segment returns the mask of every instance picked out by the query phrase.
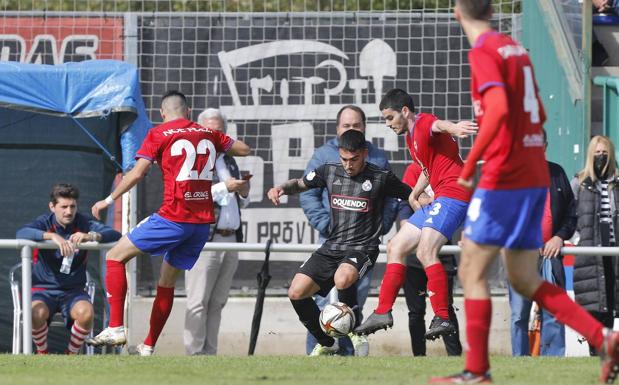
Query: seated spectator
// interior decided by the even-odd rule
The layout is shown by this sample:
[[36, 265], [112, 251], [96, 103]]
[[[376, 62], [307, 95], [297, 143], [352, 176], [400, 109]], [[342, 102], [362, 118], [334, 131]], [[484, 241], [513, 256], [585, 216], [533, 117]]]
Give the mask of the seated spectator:
[[[616, 246], [619, 235], [619, 210], [619, 173], [617, 169], [614, 144], [607, 136], [594, 136], [589, 143], [584, 169], [579, 172], [572, 182], [572, 188], [576, 199], [577, 229], [579, 236], [578, 246]], [[614, 321], [614, 314], [619, 309], [617, 292], [618, 266], [614, 256], [587, 256], [577, 255], [574, 262], [574, 289], [576, 302], [582, 306], [605, 326], [612, 329]], [[592, 355], [595, 351], [590, 347]]]
[[88, 295], [85, 290], [86, 283], [87, 251], [76, 249], [81, 242], [100, 242], [104, 243], [117, 241], [121, 237], [120, 233], [104, 225], [77, 212], [78, 189], [70, 184], [58, 184], [52, 187], [49, 205], [50, 213], [44, 214], [17, 231], [16, 238], [26, 239], [36, 241], [50, 240], [58, 245], [58, 249], [40, 249], [35, 253], [32, 275], [32, 335], [37, 354], [48, 354], [47, 340], [48, 328], [52, 316], [57, 312], [61, 312], [71, 335], [66, 354], [78, 354], [93, 325], [94, 311]]
[[[594, 30], [592, 36], [592, 66], [606, 66], [609, 58], [607, 50], [599, 41]], [[619, 15], [619, 0], [592, 0], [593, 10], [593, 14], [610, 14]]]
[[619, 0], [592, 0], [593, 8], [593, 13], [610, 13], [619, 14]]
[[[576, 228], [575, 202], [568, 178], [561, 166], [552, 162], [547, 162], [551, 180], [542, 222], [542, 239], [545, 246], [540, 250], [541, 268], [541, 274], [544, 279], [565, 289], [565, 275], [560, 250], [563, 246], [564, 241], [571, 238]], [[511, 332], [512, 356], [530, 356], [529, 335], [529, 321], [532, 302], [517, 293], [509, 286], [509, 298], [511, 310]], [[540, 324], [541, 341], [539, 355], [544, 356], [565, 356], [565, 328], [548, 312], [542, 309]], [[545, 149], [547, 147], [547, 134], [543, 129]]]
[[[408, 309], [409, 323], [409, 330], [413, 356], [426, 356], [426, 340], [425, 336], [426, 330], [425, 321], [427, 290], [427, 278], [424, 268], [414, 253], [407, 257], [406, 279], [404, 285], [404, 292]], [[456, 327], [456, 334], [442, 336], [448, 356], [460, 356], [462, 352], [462, 346], [459, 339], [459, 328], [453, 305], [453, 295], [454, 279], [457, 273], [456, 261], [454, 255], [441, 255], [439, 258], [447, 273], [448, 281], [449, 316]], [[402, 181], [413, 188], [421, 172], [420, 166], [413, 162], [407, 168], [403, 177]], [[401, 201], [398, 206], [398, 220], [400, 225], [407, 222], [413, 211], [407, 202]], [[432, 202], [433, 193], [429, 185], [425, 193], [422, 193], [419, 200], [424, 208]]]

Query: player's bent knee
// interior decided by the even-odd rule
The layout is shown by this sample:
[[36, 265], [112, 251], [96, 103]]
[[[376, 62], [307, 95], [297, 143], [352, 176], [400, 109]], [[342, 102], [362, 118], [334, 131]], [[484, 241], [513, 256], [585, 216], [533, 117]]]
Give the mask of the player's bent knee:
[[336, 289], [341, 290], [347, 289], [355, 283], [357, 279], [353, 276], [342, 276], [338, 277], [334, 277], [334, 281]]
[[49, 311], [47, 307], [44, 303], [40, 302], [33, 304], [32, 309], [32, 318], [36, 323], [40, 323], [47, 320], [49, 317]]
[[300, 300], [306, 298], [304, 291], [299, 288], [295, 286], [291, 286], [288, 291], [288, 296], [290, 300]]
[[392, 240], [387, 246], [387, 255], [388, 263], [403, 263], [408, 253], [405, 246], [400, 242], [395, 242]]

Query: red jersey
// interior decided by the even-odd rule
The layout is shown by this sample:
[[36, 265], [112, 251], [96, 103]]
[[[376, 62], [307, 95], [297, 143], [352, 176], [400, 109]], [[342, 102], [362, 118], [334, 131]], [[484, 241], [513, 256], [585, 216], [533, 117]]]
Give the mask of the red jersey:
[[449, 134], [432, 132], [432, 126], [438, 118], [432, 114], [420, 113], [415, 116], [415, 121], [409, 121], [409, 132], [406, 136], [406, 142], [412, 157], [420, 166], [428, 180], [436, 198], [445, 197], [469, 202], [472, 192], [457, 184], [457, 180], [462, 169], [463, 163], [459, 153], [459, 149], [456, 139]]
[[232, 145], [234, 141], [226, 135], [218, 131], [203, 127], [194, 122], [184, 119], [177, 119], [160, 125], [151, 129], [148, 133], [140, 149], [136, 154], [136, 158], [144, 158], [151, 161], [156, 161], [161, 169], [163, 182], [163, 202], [158, 214], [171, 221], [189, 223], [214, 223], [213, 203], [211, 193], [211, 187], [214, 167], [217, 153], [227, 151]]
[[474, 46], [468, 54], [471, 70], [471, 90], [475, 115], [480, 128], [483, 120], [485, 107], [482, 102], [482, 94], [488, 89], [495, 86], [504, 87], [508, 100], [508, 118], [499, 129], [496, 137], [487, 147], [483, 156], [484, 164], [482, 168], [482, 175], [478, 186], [487, 190], [544, 187], [549, 185], [548, 167], [545, 159], [543, 135], [541, 129], [545, 119], [543, 105], [539, 99], [532, 66], [526, 50], [508, 36], [494, 31], [489, 31], [479, 36]]
[[422, 171], [420, 166], [414, 160], [413, 162], [409, 164], [405, 170], [405, 171], [402, 178], [402, 182], [410, 186], [410, 187], [414, 187]]

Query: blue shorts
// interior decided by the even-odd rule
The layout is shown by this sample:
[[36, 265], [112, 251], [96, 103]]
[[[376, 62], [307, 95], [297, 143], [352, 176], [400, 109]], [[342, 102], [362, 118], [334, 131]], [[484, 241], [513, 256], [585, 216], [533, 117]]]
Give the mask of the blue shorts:
[[429, 227], [439, 232], [449, 240], [457, 229], [463, 224], [468, 203], [460, 200], [444, 197], [439, 197], [428, 206], [425, 206], [415, 212], [407, 221], [421, 230], [424, 227]]
[[154, 256], [163, 256], [165, 261], [175, 268], [183, 270], [187, 270], [191, 269], [197, 260], [202, 249], [208, 240], [210, 225], [206, 224], [182, 223], [168, 220], [155, 213], [145, 219], [135, 228], [128, 235], [129, 240], [139, 249], [144, 253], [148, 253]]
[[504, 190], [489, 190], [477, 188], [473, 196], [467, 214], [465, 225], [464, 235], [478, 244], [488, 244], [510, 249], [518, 249], [533, 250], [542, 246], [541, 225], [547, 193], [547, 188], [535, 188]]
[[91, 302], [88, 294], [83, 289], [69, 290], [69, 291], [57, 289], [47, 289], [33, 288], [32, 293], [32, 301], [40, 301], [44, 302], [49, 310], [50, 316], [48, 320], [48, 325], [51, 321], [54, 314], [60, 311], [65, 321], [65, 325], [68, 329], [72, 326], [73, 322], [70, 315], [71, 308], [78, 302], [83, 300], [86, 301]]

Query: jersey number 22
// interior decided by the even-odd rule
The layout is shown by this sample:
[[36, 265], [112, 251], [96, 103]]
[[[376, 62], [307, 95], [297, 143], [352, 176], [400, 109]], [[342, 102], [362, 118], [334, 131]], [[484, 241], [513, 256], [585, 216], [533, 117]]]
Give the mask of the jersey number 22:
[[[215, 163], [216, 151], [212, 142], [206, 139], [201, 140], [195, 148], [189, 140], [181, 139], [173, 143], [171, 147], [171, 156], [181, 156], [184, 150], [186, 157], [175, 181], [196, 180], [212, 180], [213, 175], [212, 170]], [[208, 159], [205, 165], [198, 175], [198, 171], [193, 169], [197, 155], [206, 155], [208, 152]]]

